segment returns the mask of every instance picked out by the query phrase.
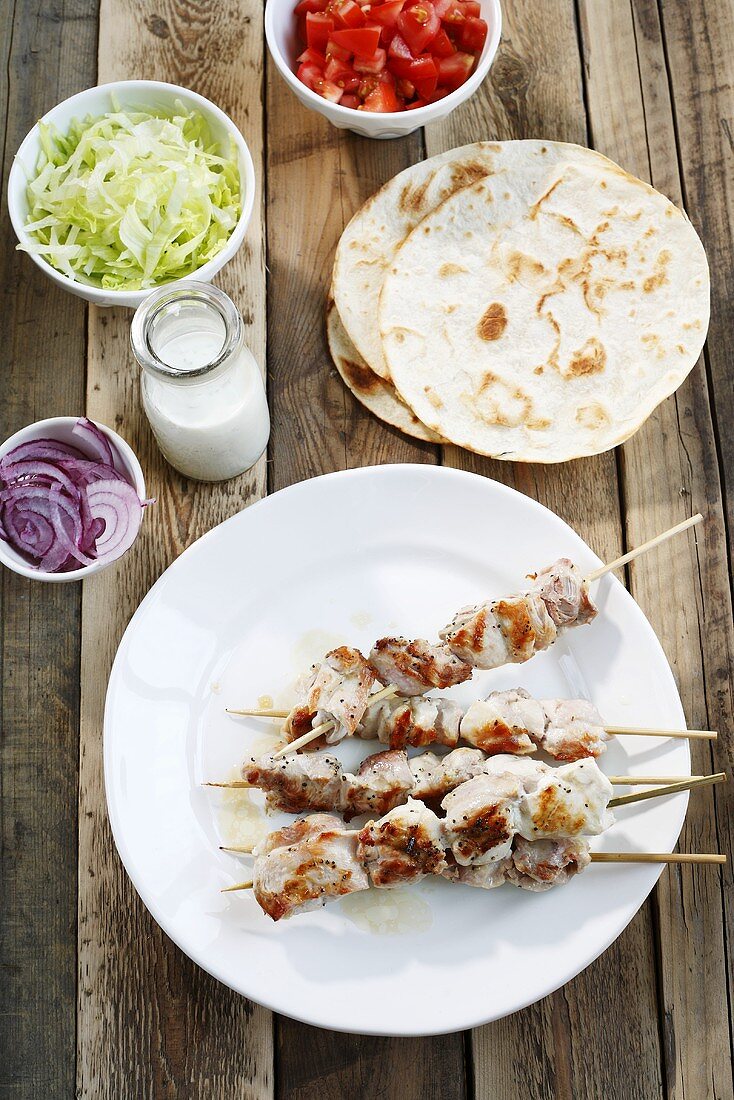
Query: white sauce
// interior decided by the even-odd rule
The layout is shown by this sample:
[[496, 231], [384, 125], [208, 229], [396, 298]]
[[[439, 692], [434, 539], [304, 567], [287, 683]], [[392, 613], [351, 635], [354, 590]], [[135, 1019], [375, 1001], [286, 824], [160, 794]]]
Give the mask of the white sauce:
[[[199, 378], [166, 378], [147, 370], [143, 372], [142, 386], [144, 407], [160, 449], [169, 463], [185, 476], [202, 481], [220, 481], [242, 473], [255, 463], [267, 445], [270, 427], [266, 396], [260, 371], [249, 349], [242, 344], [227, 362]], [[210, 311], [185, 309], [178, 317], [169, 317], [155, 349], [161, 361], [182, 371], [190, 371], [214, 362], [221, 351], [224, 340], [224, 326], [221, 318]]]

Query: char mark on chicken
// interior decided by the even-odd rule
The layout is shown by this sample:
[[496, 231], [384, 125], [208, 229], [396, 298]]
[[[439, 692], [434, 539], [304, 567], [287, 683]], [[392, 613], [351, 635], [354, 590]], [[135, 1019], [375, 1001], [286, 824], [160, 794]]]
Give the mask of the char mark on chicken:
[[479, 669], [492, 669], [508, 663], [522, 663], [528, 660], [537, 652], [549, 647], [556, 638], [556, 629], [540, 598], [531, 594], [520, 594], [493, 602], [461, 609], [439, 635], [457, 657]]
[[403, 638], [388, 637], [377, 640], [370, 654], [370, 663], [379, 681], [386, 685], [393, 685], [401, 696], [417, 696], [433, 689], [444, 689], [463, 682], [472, 676], [472, 667], [453, 653], [447, 645], [433, 645], [422, 639], [411, 641]]
[[486, 699], [476, 702], [469, 707], [461, 722], [460, 733], [463, 740], [489, 754], [503, 753], [522, 754], [533, 753], [545, 727], [545, 717], [542, 706], [521, 688], [492, 692]]
[[506, 774], [499, 776], [480, 775], [462, 784], [444, 798], [442, 805], [446, 815], [443, 823], [446, 846], [450, 848], [456, 862], [462, 866], [477, 865], [502, 859], [509, 854], [518, 826], [520, 800], [522, 796], [522, 786], [516, 778]]
[[441, 821], [424, 803], [409, 799], [406, 804], [395, 808], [380, 820], [369, 822], [359, 833], [358, 855], [375, 887], [387, 888], [418, 881], [431, 874], [439, 874], [446, 865]]
[[408, 699], [386, 699], [368, 709], [356, 733], [363, 738], [376, 738], [395, 749], [408, 747], [421, 747], [436, 743], [454, 747], [458, 741], [462, 709], [451, 700], [426, 698], [418, 696]]

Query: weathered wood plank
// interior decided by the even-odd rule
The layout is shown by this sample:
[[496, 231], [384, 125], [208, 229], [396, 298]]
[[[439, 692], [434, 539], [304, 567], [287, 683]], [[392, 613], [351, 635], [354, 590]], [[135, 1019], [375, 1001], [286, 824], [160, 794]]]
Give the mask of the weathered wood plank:
[[[324, 331], [324, 311], [334, 248], [347, 219], [384, 181], [422, 156], [419, 136], [396, 142], [370, 141], [333, 129], [325, 120], [301, 107], [270, 66], [268, 87], [268, 259], [269, 373], [273, 419], [271, 489], [336, 469], [393, 461], [435, 461], [435, 448], [412, 442], [377, 422], [351, 396], [330, 364]], [[281, 1100], [333, 1100], [381, 1097], [408, 1100], [433, 1097], [448, 1100], [465, 1096], [462, 1036], [410, 1041], [345, 1036], [305, 1027], [282, 1017], [278, 1026], [278, 1095]]]
[[[734, 650], [725, 531], [715, 434], [703, 358], [675, 396], [664, 402], [640, 432], [624, 445], [621, 464], [629, 542], [635, 543], [696, 510], [704, 511], [707, 523], [696, 544], [691, 538], [667, 545], [651, 557], [633, 564], [630, 587], [653, 624], [672, 664], [690, 725], [718, 727], [722, 737], [714, 753], [709, 745], [692, 745], [694, 772], [731, 767], [732, 674]], [[662, 967], [662, 1015], [666, 1087], [669, 1095], [733, 1095], [727, 987], [726, 902], [731, 886], [731, 867], [723, 868], [724, 893], [720, 874], [705, 874], [702, 868], [664, 873], [657, 891]], [[676, 152], [676, 134], [658, 6], [651, 0], [598, 5], [583, 0], [582, 25], [588, 75], [588, 100], [594, 145], [681, 203], [683, 194]], [[707, 189], [686, 192], [688, 212], [701, 231], [712, 265], [714, 310], [707, 356], [718, 358], [724, 304], [721, 285], [723, 248], [731, 253], [731, 238], [723, 242], [717, 237], [726, 214], [726, 181], [723, 173], [707, 177]], [[724, 850], [731, 856], [732, 795], [725, 790], [722, 795], [691, 798], [680, 845], [682, 850]], [[694, 70], [708, 85], [692, 110], [693, 83], [672, 84], [676, 111], [707, 127], [715, 112], [711, 96], [712, 59], [704, 26], [688, 26], [686, 56], [695, 57]], [[730, 17], [722, 32], [734, 41], [734, 13], [730, 5], [722, 5]], [[679, 603], [659, 598], [673, 584], [683, 595]], [[726, 69], [716, 70], [716, 83], [726, 82]], [[697, 170], [704, 147], [696, 145]], [[729, 75], [734, 75], [734, 61], [729, 53]], [[619, 109], [609, 111], [610, 102], [619, 102]]]
[[[648, 905], [609, 951], [566, 987], [538, 1005], [473, 1033], [475, 1091], [478, 1097], [603, 1096], [647, 1099], [661, 1093], [653, 928]], [[426, 143], [428, 154], [477, 139], [540, 137], [588, 144], [574, 4], [569, 0], [556, 0], [540, 5], [525, 0], [505, 6], [503, 44], [482, 91], [446, 121], [427, 132]], [[616, 463], [612, 453], [555, 467], [525, 466], [484, 460], [447, 447], [444, 461], [496, 478], [537, 499], [565, 518], [604, 556], [616, 554], [622, 543]], [[616, 1020], [614, 1030], [603, 1025], [610, 1015]], [[631, 1060], [636, 1065], [633, 1079], [627, 1071]]]
[[[102, 714], [107, 673], [124, 626], [147, 589], [168, 563], [199, 535], [264, 493], [265, 461], [249, 474], [217, 486], [189, 483], [171, 470], [159, 455], [141, 410], [138, 375], [128, 348], [129, 313], [92, 310], [89, 325], [88, 414], [117, 427], [138, 453], [157, 503], [147, 516], [142, 536], [126, 560], [85, 584], [82, 625], [83, 692], [81, 709], [78, 1060], [78, 1096], [93, 1098], [206, 1096], [225, 1098], [240, 1096], [266, 1100], [272, 1093], [272, 1028], [270, 1015], [210, 979], [170, 943], [141, 904], [115, 853], [105, 813], [101, 745]], [[251, 147], [258, 180], [262, 181], [262, 12], [257, 0], [230, 0], [193, 6], [167, 2], [143, 9], [132, 0], [105, 0], [100, 13], [99, 81], [144, 75], [190, 86], [210, 97], [235, 119]], [[240, 305], [246, 324], [246, 339], [261, 364], [265, 361], [265, 282], [260, 195], [245, 246], [217, 280]]]
[[[0, 698], [0, 1065], [0, 1093], [14, 1097], [71, 1096], [74, 1088], [76, 973], [76, 817], [80, 586], [35, 584], [2, 568], [0, 579], [0, 666], [3, 686]], [[38, 117], [56, 103], [94, 80], [96, 68], [96, 4], [83, 0], [68, 5], [68, 22], [52, 18], [45, 4], [2, 2], [0, 22], [5, 31], [0, 48], [0, 96], [3, 106], [0, 254], [2, 389], [0, 440], [39, 417], [83, 412], [86, 320], [83, 303], [58, 289], [25, 256], [14, 251], [16, 241], [6, 214], [6, 179], [16, 148]]]

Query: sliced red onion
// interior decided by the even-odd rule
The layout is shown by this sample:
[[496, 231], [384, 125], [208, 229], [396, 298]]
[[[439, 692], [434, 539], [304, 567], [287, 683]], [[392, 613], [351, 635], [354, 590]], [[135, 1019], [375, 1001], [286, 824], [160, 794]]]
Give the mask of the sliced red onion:
[[50, 439], [32, 440], [13, 449], [0, 460], [0, 539], [8, 543], [29, 564], [43, 572], [64, 572], [97, 563], [106, 563], [123, 554], [132, 544], [139, 530], [143, 507], [153, 502], [141, 502], [134, 487], [115, 467], [115, 455], [108, 441], [93, 422], [83, 419], [72, 429], [83, 444], [83, 449]]
[[114, 467], [114, 456], [109, 441], [93, 422], [87, 418], [80, 418], [73, 427], [72, 434], [79, 437], [87, 451], [95, 460]]
[[142, 517], [142, 508], [140, 500], [134, 488], [127, 483], [115, 480], [95, 482], [87, 488], [87, 495], [91, 513], [95, 520], [104, 521], [103, 529], [96, 539], [97, 560], [101, 562], [111, 561], [124, 553], [133, 543], [137, 535]]

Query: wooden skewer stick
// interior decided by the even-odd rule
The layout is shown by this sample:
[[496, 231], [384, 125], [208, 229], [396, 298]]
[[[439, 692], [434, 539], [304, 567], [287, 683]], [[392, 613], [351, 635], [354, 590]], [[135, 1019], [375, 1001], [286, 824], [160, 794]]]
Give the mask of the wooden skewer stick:
[[605, 863], [646, 863], [689, 864], [698, 863], [709, 864], [724, 864], [728, 861], [726, 855], [715, 853], [653, 853], [631, 852], [590, 852], [592, 862]]
[[604, 726], [606, 732], [613, 735], [656, 736], [683, 739], [696, 739], [713, 740], [717, 739], [717, 732], [704, 730], [678, 730], [634, 728], [611, 726]]
[[242, 854], [252, 854], [254, 845], [244, 845], [242, 846], [220, 846], [219, 850], [224, 851]]
[[616, 797], [610, 800], [608, 804], [609, 808], [685, 791], [701, 786], [725, 782], [727, 777], [725, 773], [715, 773], [715, 774], [698, 778], [691, 778], [685, 781], [663, 786], [654, 787], [650, 789]]
[[[612, 785], [643, 785], [666, 784], [674, 784], [682, 781], [682, 776], [612, 776], [605, 776]], [[705, 777], [699, 776], [684, 777], [687, 779], [699, 779]]]
[[240, 891], [245, 890], [249, 890], [253, 888], [253, 883], [250, 879], [220, 890], [222, 893]]
[[[327, 731], [334, 727], [334, 722], [325, 722], [292, 741], [285, 744], [273, 754], [274, 760], [305, 746]], [[376, 703], [397, 693], [397, 689], [391, 684], [369, 697], [368, 708]]]
[[672, 537], [690, 528], [703, 520], [703, 515], [699, 513], [695, 515], [633, 549], [616, 559], [598, 568], [587, 575], [585, 582], [589, 583], [600, 578], [607, 573], [617, 569], [656, 546], [666, 541]]
[[225, 708], [225, 712], [232, 715], [243, 716], [252, 716], [270, 718], [287, 718], [289, 711], [276, 709], [239, 709]]
[[222, 782], [205, 782], [201, 785], [208, 787], [211, 787], [233, 789], [259, 789], [257, 786], [246, 781], [242, 780], [232, 780], [234, 781]]

